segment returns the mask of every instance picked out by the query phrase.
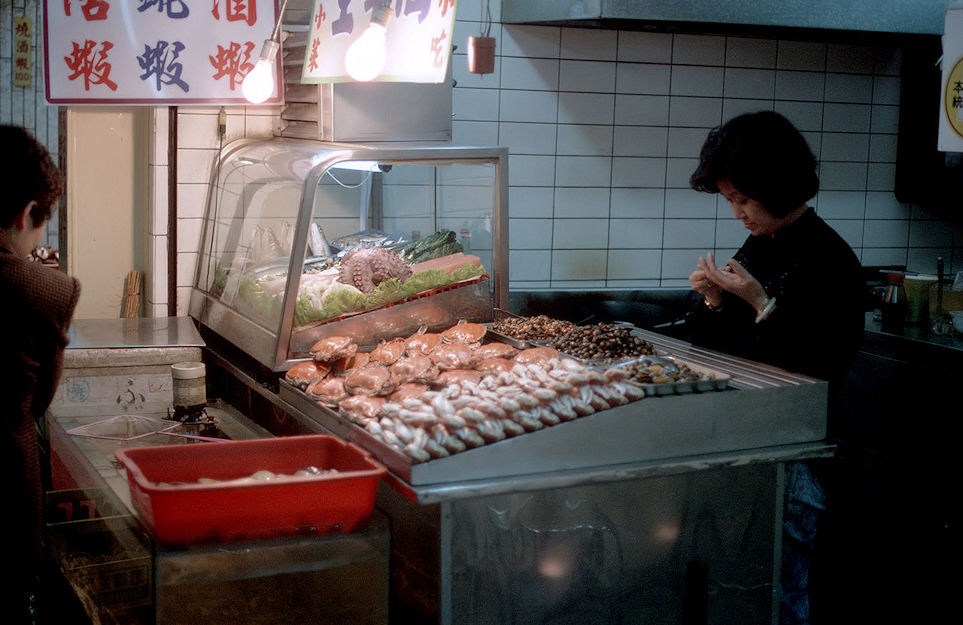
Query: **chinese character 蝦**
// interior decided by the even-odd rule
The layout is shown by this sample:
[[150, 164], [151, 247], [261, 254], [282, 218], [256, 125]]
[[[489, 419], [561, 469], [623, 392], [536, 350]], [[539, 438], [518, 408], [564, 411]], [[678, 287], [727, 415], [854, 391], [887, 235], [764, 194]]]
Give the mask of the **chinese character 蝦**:
[[178, 60], [179, 53], [185, 48], [184, 44], [178, 41], [171, 43], [164, 41], [158, 41], [157, 45], [152, 48], [145, 44], [145, 50], [143, 55], [137, 57], [138, 63], [145, 72], [139, 76], [143, 80], [153, 76], [155, 80], [156, 90], [160, 92], [162, 85], [173, 85], [179, 87], [185, 92], [189, 92], [190, 86], [180, 78], [184, 66]]
[[244, 78], [254, 65], [250, 61], [252, 53], [256, 45], [250, 41], [242, 43], [230, 42], [226, 48], [218, 44], [216, 56], [209, 56], [210, 63], [216, 70], [213, 77], [216, 81], [227, 75], [231, 91], [235, 90], [236, 86], [240, 85]]
[[118, 86], [110, 79], [111, 63], [107, 62], [108, 53], [113, 46], [113, 42], [105, 41], [99, 44], [95, 41], [85, 40], [83, 45], [72, 41], [73, 49], [69, 56], [64, 57], [65, 62], [72, 73], [67, 77], [71, 81], [83, 76], [85, 91], [89, 91], [91, 85], [103, 84], [115, 92]]

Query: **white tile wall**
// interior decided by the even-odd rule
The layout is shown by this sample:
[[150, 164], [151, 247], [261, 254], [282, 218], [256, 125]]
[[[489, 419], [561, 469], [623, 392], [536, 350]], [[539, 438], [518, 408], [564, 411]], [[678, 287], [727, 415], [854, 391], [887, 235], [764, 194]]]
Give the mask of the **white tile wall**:
[[[911, 270], [933, 271], [936, 253], [943, 253], [954, 270], [963, 269], [963, 235], [959, 227], [898, 202], [892, 194], [899, 99], [899, 50], [764, 38], [499, 25], [497, 2], [491, 4], [495, 19], [491, 34], [497, 39], [496, 73], [483, 76], [467, 74], [463, 44], [453, 56], [453, 141], [463, 144], [499, 144], [509, 147], [510, 283], [513, 289], [565, 288], [575, 289], [683, 286], [698, 257], [711, 250], [728, 258], [747, 236], [725, 202], [687, 187], [707, 130], [736, 114], [763, 109], [780, 111], [803, 131], [820, 161], [821, 191], [811, 204], [849, 241], [865, 265], [908, 264]], [[217, 112], [207, 109], [181, 112], [179, 153], [178, 310], [184, 310], [191, 275], [197, 254], [193, 246], [206, 198], [206, 179], [215, 150], [205, 118]], [[278, 121], [270, 108], [231, 111], [228, 133], [270, 135]], [[483, 0], [460, 1], [456, 37], [479, 33]]]

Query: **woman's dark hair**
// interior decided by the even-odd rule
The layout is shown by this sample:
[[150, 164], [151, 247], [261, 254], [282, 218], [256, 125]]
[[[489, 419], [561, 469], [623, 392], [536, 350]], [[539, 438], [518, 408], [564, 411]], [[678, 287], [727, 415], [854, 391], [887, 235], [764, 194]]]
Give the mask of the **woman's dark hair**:
[[718, 181], [727, 180], [742, 194], [761, 203], [765, 209], [775, 216], [782, 217], [803, 204], [815, 195], [818, 189], [817, 162], [804, 137], [783, 115], [769, 111], [739, 115], [710, 132], [701, 150], [699, 165], [690, 178], [691, 188], [701, 191], [718, 194]]
[[18, 213], [22, 211], [30, 201], [37, 201], [30, 214], [35, 226], [50, 218], [55, 204], [63, 194], [64, 188], [63, 176], [52, 160], [46, 148], [21, 126], [0, 125], [0, 186], [3, 190], [3, 198], [0, 202], [0, 227], [8, 227], [12, 225]]

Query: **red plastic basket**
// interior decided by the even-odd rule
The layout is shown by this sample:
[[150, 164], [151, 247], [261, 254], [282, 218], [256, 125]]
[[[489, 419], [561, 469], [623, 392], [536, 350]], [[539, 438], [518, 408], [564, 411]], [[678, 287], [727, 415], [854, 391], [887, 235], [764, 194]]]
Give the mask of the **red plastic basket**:
[[[287, 534], [351, 531], [367, 521], [373, 510], [378, 480], [386, 473], [385, 467], [372, 459], [370, 454], [355, 445], [329, 435], [303, 435], [277, 438], [121, 449], [114, 454], [126, 468], [133, 504], [144, 522], [161, 542], [178, 545], [271, 537]], [[338, 471], [322, 475], [290, 477], [275, 480], [207, 483], [199, 483], [198, 479], [235, 480], [265, 470], [287, 477], [308, 466]]]

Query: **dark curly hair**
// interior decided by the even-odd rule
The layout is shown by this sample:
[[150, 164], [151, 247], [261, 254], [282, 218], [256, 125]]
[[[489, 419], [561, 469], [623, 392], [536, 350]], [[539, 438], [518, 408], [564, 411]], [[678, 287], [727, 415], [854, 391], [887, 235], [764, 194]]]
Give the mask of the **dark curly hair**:
[[12, 225], [18, 213], [22, 211], [30, 201], [37, 201], [30, 214], [36, 226], [50, 218], [55, 205], [64, 192], [64, 182], [62, 174], [51, 158], [47, 149], [22, 127], [7, 125], [0, 125], [0, 188], [4, 189], [0, 203], [0, 226], [5, 228]]
[[727, 180], [742, 194], [761, 203], [765, 209], [775, 216], [783, 217], [812, 198], [818, 190], [817, 162], [804, 137], [783, 115], [769, 111], [739, 115], [710, 132], [701, 150], [699, 164], [690, 178], [691, 187], [699, 191], [718, 193], [718, 181]]

